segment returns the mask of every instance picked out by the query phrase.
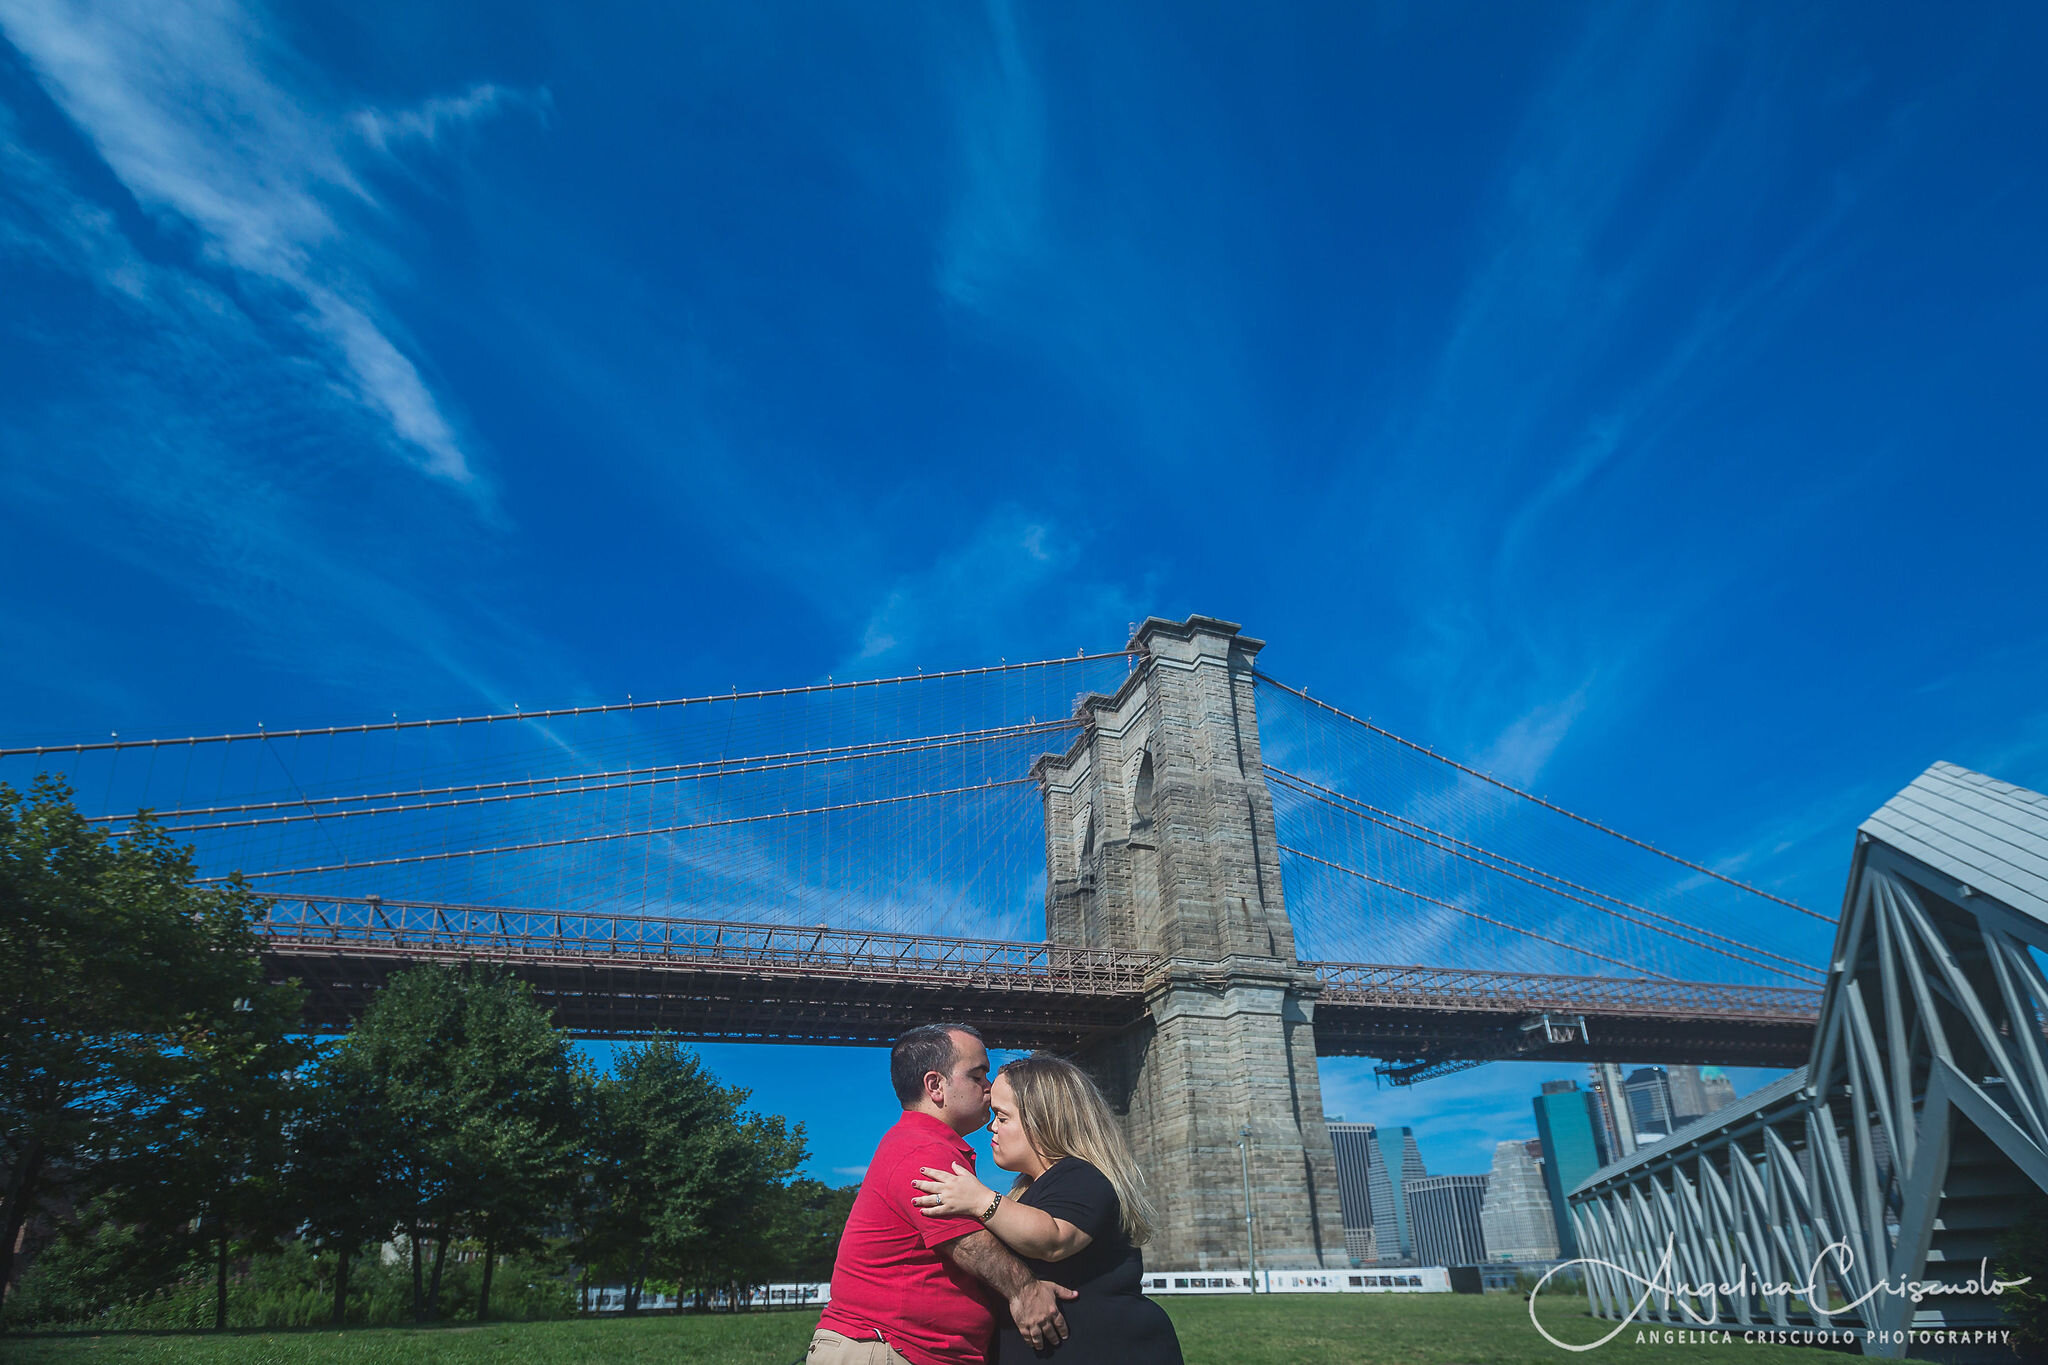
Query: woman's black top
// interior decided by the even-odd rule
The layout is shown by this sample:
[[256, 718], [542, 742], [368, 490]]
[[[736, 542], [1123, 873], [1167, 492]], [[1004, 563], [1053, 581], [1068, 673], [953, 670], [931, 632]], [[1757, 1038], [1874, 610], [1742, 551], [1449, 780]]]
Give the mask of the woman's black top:
[[1092, 1164], [1071, 1156], [1058, 1161], [1017, 1197], [1019, 1202], [1066, 1221], [1093, 1238], [1087, 1248], [1063, 1261], [1049, 1262], [1026, 1258], [1026, 1263], [1039, 1278], [1074, 1289], [1080, 1295], [1059, 1305], [1070, 1330], [1067, 1342], [1035, 1353], [1006, 1319], [998, 1333], [997, 1364], [1050, 1360], [1066, 1365], [1182, 1365], [1182, 1355], [1170, 1320], [1161, 1308], [1141, 1293], [1142, 1255], [1122, 1231], [1120, 1201], [1110, 1181]]

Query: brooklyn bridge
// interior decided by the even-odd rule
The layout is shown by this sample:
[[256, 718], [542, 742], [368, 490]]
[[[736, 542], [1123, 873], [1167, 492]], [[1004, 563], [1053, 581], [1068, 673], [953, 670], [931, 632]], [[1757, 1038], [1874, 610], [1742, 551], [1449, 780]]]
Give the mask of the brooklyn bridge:
[[108, 831], [128, 831], [144, 809], [216, 885], [237, 880], [268, 902], [262, 931], [272, 974], [304, 984], [310, 1030], [340, 1031], [390, 973], [420, 961], [496, 963], [526, 979], [574, 1034], [879, 1046], [912, 1021], [970, 1021], [998, 1047], [1055, 1047], [1083, 1061], [1104, 1085], [1166, 1199], [1159, 1265], [1242, 1257], [1239, 1130], [1258, 1152], [1257, 1240], [1267, 1265], [1320, 1265], [1343, 1256], [1316, 1058], [1369, 1056], [1398, 1084], [1501, 1058], [1798, 1066], [1811, 1050], [1834, 919], [1572, 811], [1268, 675], [1258, 642], [1229, 622], [1146, 620], [1120, 650], [943, 672], [496, 713], [0, 749], [0, 781], [59, 772]]

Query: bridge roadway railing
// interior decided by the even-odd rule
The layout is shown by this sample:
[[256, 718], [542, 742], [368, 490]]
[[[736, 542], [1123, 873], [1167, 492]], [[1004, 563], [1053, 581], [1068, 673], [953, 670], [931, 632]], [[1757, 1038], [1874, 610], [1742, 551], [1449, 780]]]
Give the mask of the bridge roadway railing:
[[1549, 1012], [1660, 1017], [1721, 1017], [1756, 1022], [1815, 1023], [1821, 998], [1819, 990], [1670, 980], [1559, 975], [1351, 963], [1316, 963], [1325, 1004], [1374, 1005], [1533, 1014]]
[[1325, 962], [1314, 965], [1322, 988], [1313, 1016], [1317, 1052], [1323, 1056], [1349, 1055], [1387, 1059], [1400, 1065], [1383, 1069], [1399, 1083], [1486, 1060], [1524, 1058], [1558, 1062], [1610, 1061], [1643, 1064], [1709, 1064], [1793, 1067], [1805, 1061], [1819, 1013], [1818, 991], [1738, 984]]
[[390, 974], [416, 962], [485, 962], [506, 967], [532, 984], [563, 1026], [582, 1037], [619, 1037], [661, 1032], [691, 1038], [863, 1044], [886, 1043], [911, 1022], [962, 1017], [984, 1023], [991, 1042], [1003, 1046], [1063, 1045], [1097, 1029], [1122, 1026], [1142, 1014], [1146, 977], [1155, 960], [1146, 954], [1005, 941], [632, 914], [559, 912], [362, 897], [277, 895], [259, 929], [274, 978], [296, 978], [307, 987], [307, 1021], [317, 1031], [343, 1030]]
[[628, 962], [671, 959], [730, 966], [750, 972], [791, 972], [922, 982], [941, 972], [976, 985], [1117, 996], [1141, 995], [1152, 956], [1132, 952], [1056, 948], [1048, 944], [629, 914], [575, 913], [355, 897], [283, 896], [273, 898], [260, 932], [270, 950], [336, 948], [502, 959], [570, 954], [613, 957]]
[[[566, 1027], [582, 1036], [624, 1036], [660, 1030], [690, 1037], [862, 1043], [885, 1042], [908, 1023], [937, 1016], [992, 1021], [991, 1041], [1006, 1046], [1056, 1046], [1142, 1018], [1147, 989], [1169, 964], [1147, 954], [1036, 943], [633, 914], [579, 913], [360, 897], [273, 895], [260, 930], [275, 976], [299, 978], [308, 988], [308, 1023], [323, 1030], [343, 1029], [390, 973], [416, 961], [487, 961], [505, 966], [532, 983]], [[1329, 1055], [1498, 1057], [1525, 1051], [1521, 1021], [1545, 1013], [1583, 1016], [1588, 1031], [1582, 1045], [1547, 1046], [1545, 1055], [1566, 1058], [1634, 1047], [1627, 1060], [1685, 1059], [1694, 1050], [1740, 1062], [1804, 1049], [1819, 1002], [1814, 992], [1734, 985], [1328, 962], [1300, 964], [1321, 984], [1315, 1025], [1318, 1051]]]

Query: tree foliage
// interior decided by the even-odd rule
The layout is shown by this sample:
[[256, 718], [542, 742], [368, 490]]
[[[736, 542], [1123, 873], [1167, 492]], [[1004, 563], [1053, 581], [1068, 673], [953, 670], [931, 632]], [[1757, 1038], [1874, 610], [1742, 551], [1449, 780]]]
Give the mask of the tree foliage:
[[237, 882], [214, 890], [196, 886], [190, 850], [176, 846], [143, 815], [116, 841], [76, 812], [64, 783], [46, 776], [26, 796], [0, 783], [0, 1155], [7, 1177], [0, 1213], [0, 1289], [11, 1283], [16, 1238], [54, 1182], [89, 1191], [103, 1182], [122, 1185], [121, 1163], [147, 1141], [160, 1145], [154, 1162], [169, 1180], [176, 1159], [209, 1161], [204, 1209], [224, 1225], [239, 1217], [229, 1207], [258, 1154], [255, 1116], [237, 1087], [246, 1083], [275, 1090], [292, 1062], [280, 1030], [297, 1009], [290, 991], [264, 986], [254, 932], [259, 903]]
[[2037, 1193], [2023, 1200], [2010, 1227], [1999, 1241], [1995, 1263], [1995, 1277], [2015, 1286], [2004, 1290], [2001, 1307], [2011, 1328], [2014, 1351], [2023, 1358], [2040, 1358], [2048, 1353], [2048, 1197]]
[[[141, 814], [114, 840], [76, 812], [64, 785], [46, 777], [26, 797], [0, 784], [0, 1282], [12, 1285], [12, 1252], [23, 1224], [56, 1193], [73, 1214], [5, 1315], [12, 1322], [182, 1325], [306, 1321], [313, 1302], [336, 1324], [391, 1312], [393, 1284], [408, 1278], [410, 1316], [431, 1320], [449, 1302], [488, 1317], [499, 1264], [515, 1257], [514, 1312], [554, 1311], [567, 1301], [561, 1255], [574, 1254], [584, 1281], [628, 1282], [635, 1300], [650, 1279], [703, 1295], [782, 1278], [825, 1278], [854, 1193], [794, 1176], [806, 1156], [802, 1127], [746, 1109], [748, 1091], [722, 1084], [692, 1051], [664, 1038], [620, 1050], [611, 1074], [594, 1078], [524, 984], [493, 970], [424, 964], [393, 975], [344, 1039], [318, 1047], [298, 1036], [299, 989], [267, 983], [258, 950], [262, 901], [238, 883], [198, 886], [191, 857]], [[237, 1278], [251, 1285], [261, 1304], [230, 1304]]]
[[[423, 1321], [436, 1317], [448, 1251], [455, 1240], [471, 1236], [484, 1244], [487, 1273], [496, 1252], [537, 1246], [540, 1230], [564, 1208], [579, 1170], [585, 1078], [573, 1058], [566, 1033], [556, 1029], [524, 984], [503, 975], [426, 964], [393, 976], [342, 1044], [343, 1066], [355, 1068], [363, 1083], [365, 1131], [387, 1146], [389, 1161], [385, 1200], [413, 1246], [417, 1312]], [[432, 1272], [423, 1282], [422, 1252], [432, 1247]]]
[[749, 1091], [720, 1084], [693, 1052], [668, 1039], [657, 1039], [622, 1050], [596, 1091], [586, 1252], [595, 1267], [628, 1286], [628, 1309], [635, 1308], [650, 1276], [686, 1287], [717, 1289], [771, 1279], [797, 1262], [775, 1238], [791, 1221], [787, 1185], [806, 1155], [802, 1127], [790, 1129], [782, 1118], [745, 1112]]
[[324, 1047], [312, 1069], [301, 1108], [287, 1128], [286, 1203], [300, 1219], [304, 1240], [330, 1262], [331, 1322], [348, 1322], [352, 1267], [365, 1247], [383, 1243], [402, 1218], [398, 1138], [364, 1049], [343, 1044]]

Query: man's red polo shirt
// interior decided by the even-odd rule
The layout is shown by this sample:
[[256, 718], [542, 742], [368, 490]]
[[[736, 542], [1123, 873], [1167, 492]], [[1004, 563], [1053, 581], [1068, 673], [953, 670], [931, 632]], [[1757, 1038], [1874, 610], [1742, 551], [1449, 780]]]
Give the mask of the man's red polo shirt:
[[994, 1296], [977, 1277], [956, 1267], [935, 1249], [982, 1227], [973, 1217], [927, 1218], [910, 1201], [920, 1193], [911, 1183], [924, 1165], [947, 1171], [954, 1161], [973, 1170], [976, 1154], [945, 1122], [921, 1112], [907, 1110], [881, 1141], [869, 1165], [840, 1241], [821, 1327], [858, 1340], [880, 1337], [915, 1365], [982, 1365], [995, 1331]]

